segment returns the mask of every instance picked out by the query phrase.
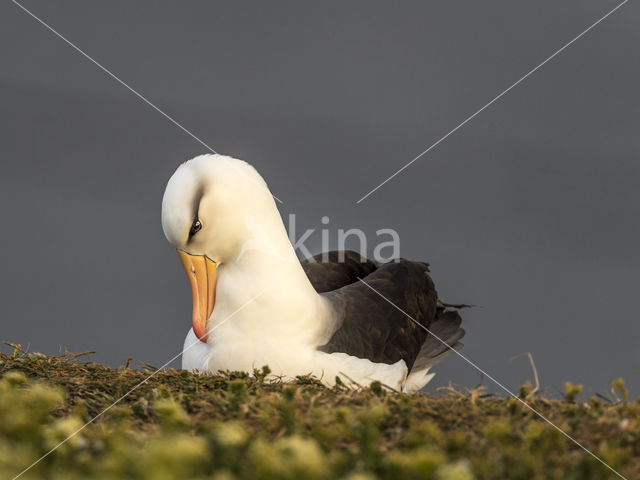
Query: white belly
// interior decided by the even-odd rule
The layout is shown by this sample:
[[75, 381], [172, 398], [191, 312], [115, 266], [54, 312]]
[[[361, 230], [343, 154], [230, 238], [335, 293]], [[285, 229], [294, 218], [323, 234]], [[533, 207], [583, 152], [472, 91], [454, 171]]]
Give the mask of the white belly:
[[253, 340], [246, 338], [241, 341], [204, 343], [198, 340], [191, 328], [186, 338], [182, 362], [183, 369], [215, 373], [219, 371], [242, 371], [251, 372], [268, 364], [272, 378], [280, 378], [285, 381], [295, 379], [296, 376], [313, 375], [329, 386], [334, 386], [336, 377], [349, 386], [353, 382], [361, 386], [367, 386], [373, 381], [378, 381], [395, 389], [400, 389], [407, 375], [407, 368], [403, 359], [393, 364], [376, 363], [343, 353], [328, 354], [317, 350], [313, 347], [287, 343], [277, 340]]

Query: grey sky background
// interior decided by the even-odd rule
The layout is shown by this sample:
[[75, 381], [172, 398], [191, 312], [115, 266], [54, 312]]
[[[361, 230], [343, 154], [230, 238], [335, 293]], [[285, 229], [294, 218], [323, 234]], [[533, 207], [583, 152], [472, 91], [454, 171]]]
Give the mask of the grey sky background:
[[[464, 313], [466, 332], [464, 354], [512, 389], [533, 377], [526, 359], [509, 360], [513, 355], [532, 351], [544, 387], [557, 392], [565, 379], [585, 384], [587, 393], [608, 391], [609, 381], [623, 375], [634, 395], [640, 394], [640, 327], [637, 289], [640, 284], [640, 161], [639, 157], [640, 5], [632, 1], [358, 206], [357, 200], [620, 2], [576, 0], [572, 1], [324, 2], [55, 2], [27, 1], [23, 4], [218, 151], [249, 161], [263, 174], [275, 195], [282, 199], [281, 214], [297, 213], [297, 229], [321, 228], [320, 217], [329, 216], [334, 241], [338, 228], [362, 227], [372, 240], [380, 227], [399, 231], [403, 257], [429, 261], [441, 298], [483, 306]], [[130, 356], [158, 366], [179, 352], [190, 324], [191, 300], [188, 284], [173, 248], [165, 241], [160, 224], [160, 204], [164, 186], [179, 163], [206, 150], [10, 2], [0, 3], [0, 161], [0, 265], [0, 339], [21, 343], [42, 352], [99, 350], [92, 358], [117, 367]], [[440, 365], [428, 391], [449, 381], [474, 386], [481, 380], [477, 371], [453, 356]], [[320, 249], [319, 231], [308, 244]]]

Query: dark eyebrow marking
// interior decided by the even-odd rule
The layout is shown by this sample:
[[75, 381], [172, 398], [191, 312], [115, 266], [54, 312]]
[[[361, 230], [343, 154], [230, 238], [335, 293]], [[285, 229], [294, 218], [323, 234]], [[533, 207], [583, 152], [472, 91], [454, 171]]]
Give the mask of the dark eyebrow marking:
[[196, 218], [198, 214], [199, 208], [200, 203], [205, 192], [205, 188], [204, 185], [200, 185], [196, 191], [196, 193], [194, 197], [192, 205], [193, 217]]
[[[192, 224], [198, 217], [200, 203], [205, 193], [205, 186], [202, 184], [200, 184], [193, 199], [192, 206], [192, 210], [193, 214], [192, 217], [193, 219]], [[188, 235], [187, 244], [192, 240], [193, 236], [190, 231]]]

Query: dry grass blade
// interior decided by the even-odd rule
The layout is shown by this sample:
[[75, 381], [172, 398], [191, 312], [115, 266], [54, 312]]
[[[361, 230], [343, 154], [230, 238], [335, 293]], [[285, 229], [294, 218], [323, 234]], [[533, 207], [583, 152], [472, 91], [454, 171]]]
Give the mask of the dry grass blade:
[[534, 375], [535, 387], [530, 391], [526, 397], [528, 399], [534, 396], [539, 391], [540, 387], [540, 383], [537, 369], [531, 352], [526, 352], [519, 354], [512, 357], [509, 359], [512, 361], [523, 356], [527, 356], [528, 358]]

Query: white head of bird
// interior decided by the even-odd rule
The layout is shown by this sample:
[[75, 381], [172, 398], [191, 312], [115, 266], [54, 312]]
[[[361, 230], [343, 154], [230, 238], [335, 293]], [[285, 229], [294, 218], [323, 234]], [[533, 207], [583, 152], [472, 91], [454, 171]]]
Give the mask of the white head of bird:
[[254, 245], [259, 249], [266, 249], [272, 254], [288, 257], [291, 249], [281, 243], [280, 232], [284, 226], [267, 185], [255, 169], [246, 162], [221, 155], [201, 155], [180, 165], [169, 181], [165, 191], [162, 206], [162, 223], [164, 232], [170, 243], [180, 250], [193, 254], [203, 255], [220, 264], [236, 260], [247, 250], [253, 248], [249, 243], [261, 233], [265, 234], [263, 245]]

